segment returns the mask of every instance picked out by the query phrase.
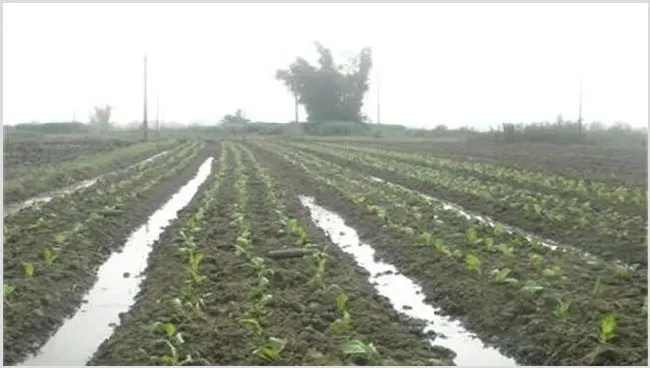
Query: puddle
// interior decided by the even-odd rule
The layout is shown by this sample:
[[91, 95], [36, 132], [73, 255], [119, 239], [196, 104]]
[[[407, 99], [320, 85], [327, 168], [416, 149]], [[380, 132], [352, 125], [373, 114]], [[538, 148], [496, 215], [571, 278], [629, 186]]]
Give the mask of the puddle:
[[[373, 176], [369, 176], [370, 180], [401, 188], [415, 194], [442, 204], [444, 210], [449, 210], [455, 212], [469, 220], [476, 220], [487, 224], [493, 227], [497, 224], [501, 226], [504, 231], [510, 234], [518, 234], [530, 241], [536, 240], [540, 245], [550, 249], [553, 251], [570, 252], [584, 258], [589, 262], [606, 263], [607, 262], [590, 253], [568, 245], [560, 245], [557, 242], [534, 235], [519, 228], [513, 226], [498, 222], [485, 215], [472, 214], [466, 211], [463, 207], [416, 191], [394, 183]], [[617, 266], [633, 270], [637, 270], [640, 265], [630, 265], [618, 260], [611, 262]]]
[[386, 263], [374, 261], [374, 250], [371, 246], [360, 241], [355, 230], [347, 226], [340, 216], [316, 204], [313, 197], [299, 196], [301, 203], [309, 209], [313, 221], [345, 252], [352, 255], [360, 266], [366, 269], [372, 275], [369, 280], [375, 287], [379, 294], [389, 299], [395, 310], [410, 317], [427, 321], [424, 332], [433, 331], [444, 338], [439, 337], [436, 341], [428, 340], [433, 345], [441, 345], [454, 351], [458, 355], [453, 359], [458, 366], [476, 366], [478, 361], [484, 366], [516, 366], [515, 361], [503, 355], [494, 348], [486, 346], [483, 342], [461, 326], [460, 323], [438, 314], [439, 309], [425, 302], [421, 287], [405, 276], [400, 274], [394, 266]]
[[4, 211], [5, 216], [31, 206], [38, 202], [42, 202], [46, 203], [52, 200], [53, 198], [65, 195], [84, 188], [87, 188], [93, 185], [100, 179], [122, 171], [126, 171], [138, 166], [148, 163], [168, 153], [168, 150], [162, 152], [122, 169], [101, 175], [94, 178], [77, 183], [70, 186], [49, 192], [48, 194], [28, 199], [20, 203], [11, 205], [5, 206]]
[[134, 298], [139, 291], [141, 279], [139, 275], [145, 270], [149, 253], [152, 249], [152, 244], [156, 241], [163, 231], [176, 217], [178, 212], [188, 204], [197, 192], [199, 187], [209, 177], [213, 158], [208, 158], [200, 167], [195, 177], [182, 187], [142, 225], [131, 234], [121, 252], [115, 252], [98, 270], [98, 280], [86, 296], [84, 303], [73, 317], [67, 320], [51, 339], [42, 347], [38, 353], [21, 364], [23, 366], [59, 365], [74, 366], [83, 366], [92, 356], [101, 343], [113, 333], [113, 326], [120, 324], [119, 313], [126, 313], [134, 302]]

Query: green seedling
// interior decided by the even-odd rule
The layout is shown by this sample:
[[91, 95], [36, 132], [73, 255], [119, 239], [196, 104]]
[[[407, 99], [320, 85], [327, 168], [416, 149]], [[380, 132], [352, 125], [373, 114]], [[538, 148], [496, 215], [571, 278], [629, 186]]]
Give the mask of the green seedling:
[[550, 268], [548, 268], [542, 271], [543, 276], [551, 278], [558, 278], [562, 276], [563, 272], [562, 268], [559, 266], [554, 266]]
[[263, 332], [263, 328], [257, 320], [253, 318], [241, 318], [243, 319], [239, 319], [239, 323], [243, 325], [246, 329], [254, 335], [257, 336], [261, 336]]
[[256, 256], [250, 259], [250, 263], [256, 272], [260, 272], [262, 270], [266, 267], [265, 264], [264, 260], [260, 257]]
[[273, 337], [270, 337], [266, 343], [254, 350], [254, 354], [262, 360], [268, 362], [276, 362], [280, 359], [280, 355], [286, 345], [286, 340], [281, 339]]
[[543, 290], [544, 288], [543, 286], [539, 285], [534, 281], [527, 281], [521, 289], [522, 292], [532, 295]]
[[270, 280], [265, 276], [262, 276], [258, 277], [256, 286], [252, 288], [254, 298], [255, 297], [259, 297], [265, 294], [268, 286], [270, 284]]
[[66, 243], [68, 238], [68, 234], [66, 232], [62, 232], [55, 235], [54, 238], [55, 243], [60, 246], [65, 244]]
[[167, 337], [172, 338], [177, 332], [177, 326], [171, 323], [164, 323], [159, 321], [152, 324], [151, 328], [154, 333], [164, 333]]
[[190, 280], [186, 280], [180, 290], [180, 292], [182, 300], [187, 301], [193, 301], [197, 298], [195, 289], [194, 288], [194, 283]]
[[83, 223], [79, 222], [77, 223], [76, 223], [73, 229], [73, 232], [78, 233], [82, 232], [84, 230], [85, 226]]
[[616, 277], [622, 279], [627, 280], [632, 279], [634, 275], [634, 271], [633, 270], [626, 267], [618, 266], [616, 268]]
[[339, 334], [350, 330], [351, 326], [351, 315], [347, 310], [342, 312], [340, 317], [330, 324], [329, 328], [330, 328], [331, 332], [335, 334]]
[[519, 283], [517, 279], [510, 277], [508, 277], [512, 270], [510, 268], [504, 267], [506, 268], [499, 269], [495, 269], [491, 271], [491, 275], [495, 282], [500, 283], [507, 283], [512, 285], [516, 285]]
[[423, 247], [428, 246], [432, 246], [434, 243], [433, 239], [435, 238], [429, 233], [428, 232], [424, 232], [417, 237], [415, 244], [417, 246]]
[[535, 266], [539, 268], [543, 267], [544, 259], [542, 255], [536, 254], [535, 253], [530, 255], [531, 263]]
[[496, 224], [493, 228], [492, 233], [495, 237], [497, 237], [503, 234], [503, 228], [500, 224]]
[[29, 230], [36, 229], [43, 227], [47, 224], [47, 222], [43, 217], [39, 217], [39, 219], [33, 224], [28, 227]]
[[617, 326], [616, 315], [614, 314], [609, 314], [605, 317], [604, 317], [600, 324], [599, 331], [599, 339], [602, 343], [606, 343], [612, 339], [616, 336], [615, 331]]
[[30, 262], [25, 262], [27, 263], [23, 263], [24, 274], [28, 277], [31, 278], [34, 276], [35, 271], [35, 267], [34, 263]]
[[56, 261], [58, 257], [59, 250], [60, 249], [47, 247], [43, 249], [43, 256], [44, 260], [47, 265], [51, 265]]
[[267, 314], [268, 313], [266, 309], [267, 304], [273, 299], [273, 295], [271, 294], [265, 294], [265, 295], [258, 299], [253, 305], [253, 312], [255, 316], [261, 317]]
[[252, 243], [250, 231], [246, 230], [242, 232], [242, 233], [236, 240], [236, 245], [246, 250], [250, 249], [252, 245]]
[[465, 265], [468, 270], [473, 272], [477, 274], [481, 274], [481, 263], [480, 259], [476, 256], [472, 254], [467, 254], [465, 258]]
[[174, 346], [169, 340], [165, 339], [156, 340], [157, 343], [165, 343], [169, 350], [169, 354], [165, 354], [165, 355], [159, 358], [160, 362], [164, 365], [169, 366], [178, 366], [187, 365], [195, 362], [189, 354], [181, 361], [177, 350]]
[[308, 239], [306, 231], [304, 229], [296, 219], [291, 219], [287, 221], [285, 226], [287, 231], [291, 234], [297, 237], [296, 245], [300, 246], [304, 245], [308, 243]]
[[557, 303], [558, 303], [553, 313], [556, 317], [563, 319], [567, 317], [571, 307], [572, 303], [571, 301], [562, 301], [561, 299], [557, 299]]
[[199, 284], [203, 282], [203, 281], [208, 277], [199, 273], [201, 272], [188, 267], [188, 270], [190, 275], [190, 279], [193, 283], [198, 285]]
[[347, 311], [347, 303], [349, 299], [347, 295], [344, 291], [341, 291], [337, 297], [336, 300], [337, 310], [341, 313], [345, 311]]
[[347, 356], [350, 356], [357, 359], [361, 360], [366, 363], [370, 363], [375, 361], [379, 358], [379, 354], [375, 346], [371, 343], [366, 344], [359, 340], [353, 339], [345, 342], [342, 346], [342, 353]]
[[328, 257], [327, 253], [322, 252], [318, 251], [311, 255], [312, 263], [315, 267], [315, 272], [314, 276], [312, 280], [320, 289], [324, 288], [324, 283], [325, 267]]
[[466, 232], [466, 239], [469, 245], [477, 245], [481, 243], [482, 239], [478, 237], [478, 234], [475, 228], [471, 227], [473, 228], [469, 228]]
[[199, 266], [204, 257], [204, 253], [200, 251], [196, 251], [198, 252], [192, 252], [188, 254], [188, 263], [190, 268], [197, 271], [199, 270]]
[[343, 291], [341, 291], [336, 299], [337, 310], [341, 317], [334, 321], [330, 326], [331, 331], [336, 334], [341, 333], [350, 329], [351, 323], [351, 316], [347, 309], [348, 295]]
[[495, 248], [498, 252], [502, 253], [505, 256], [510, 258], [514, 257], [514, 247], [510, 246], [506, 244], [500, 243]]
[[483, 242], [483, 244], [488, 251], [493, 252], [495, 249], [494, 243], [494, 239], [490, 238], [485, 238]]
[[235, 252], [237, 256], [244, 254], [248, 254], [250, 252], [247, 249], [237, 244], [235, 246], [236, 252]]
[[6, 298], [8, 297], [14, 292], [15, 288], [15, 287], [6, 283], [3, 283], [3, 292], [4, 298]]

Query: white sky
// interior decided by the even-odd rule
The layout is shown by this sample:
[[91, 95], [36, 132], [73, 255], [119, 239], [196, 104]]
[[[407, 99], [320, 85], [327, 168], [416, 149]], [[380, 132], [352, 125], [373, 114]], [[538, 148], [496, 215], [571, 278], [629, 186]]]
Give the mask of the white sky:
[[376, 119], [376, 72], [381, 76], [381, 122], [423, 127], [472, 125], [480, 128], [502, 122], [553, 120], [560, 113], [567, 119], [577, 118], [580, 75], [583, 79], [583, 113], [586, 121], [624, 121], [639, 127], [648, 123], [648, 4], [221, 4], [3, 4], [3, 123], [8, 124], [30, 121], [68, 121], [75, 115], [85, 122], [94, 104], [114, 105], [113, 121], [126, 122], [142, 119], [143, 51], [149, 52], [149, 117], [155, 118], [156, 96], [160, 96], [160, 115], [167, 121], [212, 123], [241, 106], [252, 120], [282, 122], [293, 120], [293, 101], [283, 85], [274, 79], [275, 70], [286, 67], [297, 56], [315, 57], [314, 40], [320, 41], [339, 55], [357, 51], [364, 46], [372, 46], [375, 66], [364, 110], [372, 119]]

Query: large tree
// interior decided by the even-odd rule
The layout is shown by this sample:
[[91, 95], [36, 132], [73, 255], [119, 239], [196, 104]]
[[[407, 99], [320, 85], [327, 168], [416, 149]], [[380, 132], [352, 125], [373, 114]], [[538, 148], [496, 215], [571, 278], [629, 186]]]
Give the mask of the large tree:
[[96, 131], [103, 132], [108, 131], [110, 126], [110, 118], [112, 110], [112, 106], [108, 105], [104, 107], [95, 107], [93, 112], [89, 118], [90, 124]]
[[286, 69], [276, 71], [276, 78], [284, 83], [297, 99], [299, 103], [304, 105], [308, 115], [308, 121], [339, 121], [362, 122], [366, 119], [361, 112], [364, 96], [369, 88], [369, 75], [372, 64], [371, 49], [363, 48], [358, 55], [346, 64], [336, 65], [331, 50], [316, 42], [316, 48], [319, 55], [318, 66], [313, 66], [303, 58], [299, 57]]

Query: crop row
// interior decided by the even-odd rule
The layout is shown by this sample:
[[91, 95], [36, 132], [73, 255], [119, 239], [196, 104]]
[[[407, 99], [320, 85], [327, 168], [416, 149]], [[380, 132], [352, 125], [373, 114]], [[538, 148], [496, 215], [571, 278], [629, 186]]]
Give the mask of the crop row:
[[152, 142], [136, 144], [107, 153], [96, 155], [80, 157], [72, 161], [60, 163], [55, 165], [35, 168], [31, 168], [23, 174], [12, 179], [4, 182], [4, 203], [11, 203], [23, 200], [42, 193], [67, 186], [82, 180], [89, 179], [115, 168], [116, 164], [120, 167], [124, 167], [176, 145], [174, 142], [165, 141], [163, 142]]
[[615, 204], [627, 204], [639, 208], [644, 207], [647, 203], [647, 193], [645, 188], [618, 186], [614, 187], [604, 183], [576, 178], [571, 178], [560, 175], [509, 167], [481, 162], [454, 160], [455, 159], [437, 157], [420, 153], [413, 153], [371, 148], [362, 148], [346, 145], [323, 143], [321, 145], [338, 151], [345, 150], [375, 155], [384, 158], [390, 158], [438, 169], [459, 170], [465, 172], [469, 175], [474, 175], [478, 174], [499, 182], [510, 182], [520, 184], [531, 189], [542, 188], [550, 191], [573, 197], [578, 197], [585, 200], [600, 200]]
[[[102, 176], [97, 180], [93, 186], [83, 188], [63, 196], [54, 197], [49, 201], [37, 201], [32, 205], [7, 214], [4, 218], [5, 226], [10, 225], [5, 230], [11, 233], [13, 225], [20, 228], [20, 224], [29, 223], [32, 228], [44, 227], [48, 222], [61, 217], [51, 209], [58, 207], [70, 208], [74, 210], [85, 202], [90, 194], [96, 194], [100, 195], [105, 193], [112, 194], [118, 190], [131, 188], [135, 182], [148, 175], [160, 174], [157, 169], [164, 166], [170, 167], [178, 163], [178, 161], [196, 155], [205, 145], [193, 143], [176, 147], [169, 152], [165, 159], [159, 158]], [[62, 220], [68, 220], [65, 215]]]
[[191, 144], [172, 154], [164, 160], [157, 160], [100, 181], [94, 186], [47, 203], [40, 203], [11, 215], [5, 222], [4, 243], [5, 361], [22, 357], [36, 347], [80, 304], [84, 289], [92, 285], [98, 265], [114, 250], [122, 246], [129, 232], [147, 218], [166, 196], [172, 194], [192, 170], [196, 170], [202, 158], [203, 144]]
[[583, 248], [588, 251], [613, 259], [620, 257], [625, 261], [643, 263], [647, 261], [645, 242], [646, 237], [645, 220], [640, 216], [621, 215], [610, 207], [602, 211], [596, 209], [588, 202], [581, 202], [576, 198], [569, 200], [556, 195], [541, 193], [519, 188], [514, 188], [504, 183], [484, 182], [472, 177], [461, 176], [461, 173], [433, 169], [390, 158], [358, 152], [345, 151], [313, 146], [300, 148], [356, 165], [361, 169], [365, 168], [372, 172], [379, 172], [378, 177], [387, 178], [386, 174], [395, 175], [397, 181], [419, 189], [437, 194], [444, 198], [448, 197], [471, 209], [478, 209], [489, 212], [497, 220], [501, 219], [526, 230]]
[[[422, 340], [391, 317], [384, 305], [367, 294], [371, 287], [359, 280], [359, 274], [347, 270], [338, 253], [325, 246], [326, 238], [303, 220], [296, 210], [297, 199], [285, 195], [275, 184], [269, 173], [246, 148], [225, 142], [217, 174], [198, 204], [182, 216], [154, 249], [146, 274], [145, 289], [112, 337], [100, 347], [90, 364], [146, 364], [150, 362], [169, 365], [187, 363], [236, 365], [249, 364], [339, 364], [347, 362], [371, 363], [395, 360], [416, 364], [433, 364], [432, 355]], [[405, 346], [406, 352], [392, 351], [387, 347]], [[387, 337], [377, 337], [383, 329], [394, 334]], [[278, 258], [278, 254], [296, 254], [300, 257]], [[138, 349], [128, 344], [137, 341]], [[170, 275], [185, 275], [170, 279]]]
[[572, 178], [608, 184], [613, 188], [618, 186], [647, 188], [647, 163], [645, 150], [640, 147], [611, 148], [585, 145], [575, 146], [527, 143], [523, 144], [504, 144], [500, 142], [473, 141], [461, 142], [403, 141], [368, 141], [346, 142], [361, 146], [369, 146], [396, 151], [423, 153], [438, 157], [445, 157], [465, 161], [484, 162], [500, 166], [506, 166], [523, 170], [532, 170], [552, 174], [558, 174], [568, 179]]
[[[392, 251], [405, 254], [417, 251], [420, 256], [428, 253], [431, 262], [443, 262], [449, 267], [443, 268], [450, 278], [470, 280], [485, 293], [484, 287], [501, 296], [494, 299], [496, 309], [507, 299], [523, 316], [512, 321], [511, 313], [495, 316], [486, 325], [503, 319], [502, 331], [528, 330], [534, 320], [536, 333], [527, 334], [526, 340], [534, 344], [542, 344], [557, 351], [558, 362], [567, 362], [572, 341], [582, 341], [581, 349], [600, 349], [613, 345], [635, 347], [637, 355], [626, 359], [639, 359], [638, 336], [643, 335], [647, 311], [646, 276], [623, 267], [581, 258], [578, 254], [553, 251], [519, 235], [508, 233], [498, 226], [472, 220], [445, 208], [444, 204], [397, 185], [380, 183], [353, 171], [303, 152], [272, 145], [263, 145], [266, 151], [276, 153], [311, 179], [325, 186], [375, 218], [378, 226], [397, 235], [401, 242], [393, 245]], [[459, 290], [454, 301], [456, 305], [466, 303], [465, 293]], [[420, 280], [430, 278], [429, 273], [414, 271]], [[414, 257], [413, 262], [418, 262], [424, 267], [423, 261]], [[549, 363], [542, 361], [534, 364]]]
[[27, 140], [7, 138], [4, 142], [3, 158], [4, 174], [5, 180], [11, 179], [39, 166], [54, 165], [62, 162], [75, 160], [82, 156], [87, 157], [96, 156], [118, 150], [138, 143], [121, 140], [69, 140], [65, 141], [47, 140], [40, 139], [34, 140]]

